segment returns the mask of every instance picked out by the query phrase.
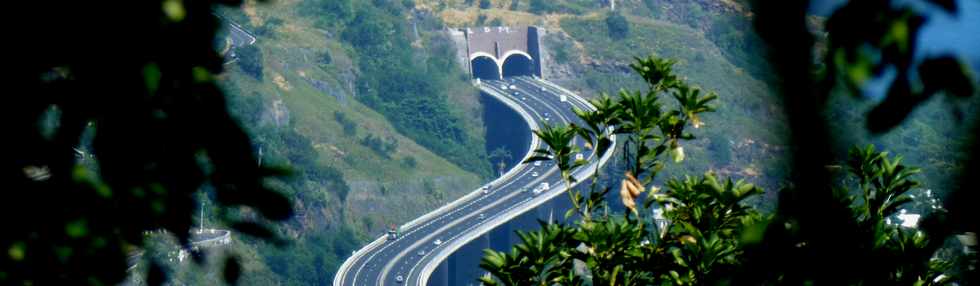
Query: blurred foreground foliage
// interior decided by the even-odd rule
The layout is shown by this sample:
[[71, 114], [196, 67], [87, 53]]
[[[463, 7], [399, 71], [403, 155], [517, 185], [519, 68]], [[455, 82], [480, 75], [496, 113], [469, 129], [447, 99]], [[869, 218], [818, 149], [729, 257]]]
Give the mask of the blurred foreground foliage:
[[[808, 265], [813, 254], [809, 236], [814, 235], [783, 213], [764, 214], [748, 203], [751, 198], [763, 193], [762, 189], [740, 180], [722, 179], [711, 173], [696, 177], [672, 178], [659, 187], [653, 181], [668, 161], [684, 162], [683, 142], [695, 138], [684, 129], [703, 125], [698, 115], [715, 109], [710, 104], [716, 96], [690, 86], [673, 74], [671, 61], [652, 58], [639, 61], [633, 68], [649, 82], [650, 91], [644, 93], [621, 91], [618, 100], [605, 95], [592, 101], [596, 111], [577, 111], [587, 126], [545, 126], [535, 133], [550, 147], [539, 150], [526, 161], [555, 160], [567, 184], [575, 180], [571, 174], [587, 162], [573, 161], [570, 155], [578, 152], [572, 142], [576, 136], [593, 143], [598, 153], [610, 148], [609, 136], [616, 132], [623, 141], [623, 160], [628, 162], [627, 172], [619, 187], [619, 196], [627, 211], [620, 214], [610, 213], [606, 195], [612, 188], [599, 186], [600, 178], [594, 177], [587, 199], [579, 190], [567, 189], [573, 208], [566, 216], [578, 215], [579, 220], [570, 225], [542, 223], [542, 230], [518, 233], [521, 241], [510, 253], [487, 250], [480, 265], [490, 274], [480, 279], [486, 285], [635, 285], [796, 284], [802, 281], [825, 281], [817, 276], [797, 280], [788, 274], [794, 270], [770, 264], [766, 274], [745, 275], [761, 250], [786, 243], [787, 248], [776, 254], [783, 266]], [[831, 235], [847, 238], [847, 242], [834, 246], [848, 253], [849, 264], [864, 265], [851, 276], [835, 276], [828, 280], [845, 284], [894, 285], [931, 285], [962, 281], [962, 270], [973, 264], [974, 255], [961, 253], [959, 245], [947, 243], [947, 236], [937, 236], [930, 230], [942, 226], [934, 219], [948, 214], [940, 202], [914, 178], [920, 169], [903, 165], [901, 156], [892, 156], [870, 145], [863, 148], [852, 148], [847, 161], [825, 167], [837, 171], [822, 191], [834, 200], [820, 207], [823, 211], [814, 216], [839, 222]], [[666, 110], [658, 100], [664, 94], [671, 94], [677, 102]], [[919, 229], [908, 220], [916, 220], [923, 215]], [[789, 185], [781, 193], [798, 191]]]
[[[575, 180], [569, 175], [586, 162], [566, 163], [573, 133], [596, 145], [598, 153], [607, 148], [611, 129], [622, 142], [622, 156], [628, 167], [618, 191], [626, 212], [611, 215], [606, 198], [612, 187], [598, 186], [595, 176], [587, 197], [578, 190], [566, 189], [574, 207], [567, 216], [579, 216], [571, 225], [542, 223], [541, 231], [518, 232], [522, 242], [508, 253], [488, 250], [480, 265], [490, 273], [479, 280], [488, 285], [746, 285], [773, 284], [884, 285], [935, 285], [974, 282], [976, 269], [976, 194], [977, 148], [964, 150], [973, 156], [963, 161], [962, 181], [950, 192], [951, 202], [946, 206], [916, 179], [920, 169], [904, 165], [900, 156], [893, 156], [872, 146], [851, 148], [846, 161], [835, 163], [827, 121], [822, 113], [828, 96], [841, 89], [864, 99], [864, 86], [872, 79], [887, 76], [887, 69], [898, 75], [889, 83], [885, 97], [868, 114], [868, 130], [878, 135], [892, 129], [925, 100], [938, 94], [962, 98], [974, 96], [977, 79], [955, 55], [921, 56], [915, 52], [918, 31], [927, 16], [894, 0], [848, 1], [827, 22], [828, 48], [823, 62], [813, 60], [815, 42], [807, 24], [807, 1], [762, 0], [753, 2], [756, 30], [766, 43], [791, 130], [792, 166], [790, 180], [779, 194], [778, 209], [765, 215], [746, 202], [763, 190], [744, 182], [718, 178], [711, 172], [698, 177], [670, 178], [660, 187], [654, 180], [668, 158], [676, 163], [684, 160], [683, 142], [694, 138], [684, 127], [700, 127], [699, 113], [711, 111], [713, 94], [702, 95], [673, 74], [670, 61], [655, 59], [640, 60], [633, 67], [650, 86], [647, 93], [621, 91], [616, 100], [605, 95], [591, 101], [598, 110], [577, 113], [589, 126], [546, 126], [535, 133], [550, 146], [530, 160], [555, 160], [567, 182]], [[955, 1], [927, 1], [953, 14], [956, 10]], [[671, 95], [678, 101], [666, 111], [658, 100], [660, 95]], [[959, 105], [952, 112], [963, 118]], [[974, 146], [980, 132], [972, 132]]]
[[[291, 217], [290, 200], [265, 185], [265, 179], [285, 175], [283, 170], [259, 167], [250, 139], [228, 112], [224, 96], [213, 79], [221, 71], [223, 60], [213, 45], [219, 22], [212, 10], [215, 5], [239, 5], [241, 1], [161, 1], [117, 2], [68, 1], [52, 5], [46, 2], [19, 1], [6, 7], [23, 17], [5, 18], [5, 27], [19, 27], [6, 36], [15, 59], [6, 63], [8, 90], [12, 91], [2, 117], [5, 127], [5, 154], [0, 166], [5, 193], [0, 202], [0, 213], [6, 222], [0, 242], [0, 285], [103, 285], [120, 283], [127, 276], [128, 258], [143, 246], [146, 230], [166, 230], [177, 236], [180, 245], [187, 247], [200, 190], [208, 190], [223, 224], [232, 226], [237, 232], [269, 239], [276, 235], [265, 225]], [[223, 272], [226, 281], [234, 284], [242, 268], [231, 255]], [[151, 263], [148, 284], [162, 284], [167, 277], [157, 262]], [[198, 262], [203, 255], [192, 255]]]

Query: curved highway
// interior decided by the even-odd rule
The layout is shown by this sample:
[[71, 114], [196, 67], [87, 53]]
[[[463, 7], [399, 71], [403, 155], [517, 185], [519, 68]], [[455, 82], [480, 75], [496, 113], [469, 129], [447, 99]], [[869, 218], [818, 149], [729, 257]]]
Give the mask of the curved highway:
[[[471, 193], [400, 227], [400, 235], [393, 240], [383, 236], [357, 251], [345, 261], [334, 278], [334, 285], [425, 285], [435, 268], [453, 252], [470, 241], [549, 200], [564, 193], [558, 170], [550, 160], [532, 164], [519, 164], [498, 179]], [[475, 84], [484, 92], [502, 102], [522, 116], [532, 130], [538, 129], [541, 122], [552, 124], [582, 123], [572, 109], [593, 110], [592, 106], [577, 95], [542, 79], [522, 76], [507, 78], [503, 80], [486, 80]], [[582, 156], [590, 162], [576, 171], [574, 175], [580, 183], [604, 164], [613, 152], [612, 148], [599, 158], [584, 146], [584, 141], [576, 138], [575, 142], [582, 151]], [[547, 147], [533, 135], [529, 150]], [[548, 185], [548, 190], [535, 194], [533, 190]], [[530, 152], [523, 157], [530, 157]]]

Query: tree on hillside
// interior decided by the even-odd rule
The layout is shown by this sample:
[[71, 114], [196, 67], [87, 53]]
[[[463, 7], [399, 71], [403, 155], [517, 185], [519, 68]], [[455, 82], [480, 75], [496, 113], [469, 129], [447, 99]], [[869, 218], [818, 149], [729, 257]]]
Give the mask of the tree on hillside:
[[[212, 11], [219, 4], [240, 5], [242, 1], [128, 1], [122, 11], [118, 3], [65, 1], [54, 3], [17, 0], [6, 7], [22, 16], [4, 25], [22, 27], [5, 35], [8, 41], [20, 43], [9, 47], [17, 59], [6, 62], [8, 86], [18, 97], [8, 103], [2, 117], [5, 127], [5, 154], [0, 166], [5, 191], [0, 202], [0, 216], [6, 219], [0, 242], [0, 285], [117, 285], [127, 276], [128, 257], [144, 246], [146, 230], [165, 230], [176, 236], [182, 246], [187, 247], [199, 192], [208, 189], [222, 224], [234, 227], [237, 233], [267, 238], [275, 236], [265, 225], [291, 217], [291, 202], [264, 182], [283, 172], [258, 166], [248, 135], [228, 113], [224, 95], [215, 82], [215, 75], [221, 72], [224, 61], [214, 49], [214, 39], [220, 23]], [[159, 286], [167, 279], [159, 260], [150, 263], [146, 283]], [[233, 255], [228, 257], [223, 276], [228, 283], [234, 283], [242, 269]], [[198, 262], [202, 256], [195, 252], [193, 256]], [[64, 49], [67, 42], [75, 48]]]
[[[762, 215], [744, 203], [761, 190], [745, 183], [718, 179], [712, 174], [668, 180], [661, 186], [652, 178], [666, 166], [660, 156], [666, 154], [676, 161], [684, 161], [683, 142], [694, 135], [683, 132], [685, 126], [701, 126], [698, 113], [712, 109], [701, 98], [661, 64], [638, 64], [633, 67], [651, 87], [648, 93], [621, 92], [619, 98], [600, 97], [592, 102], [600, 110], [578, 114], [590, 127], [547, 127], [551, 130], [603, 130], [603, 126], [614, 126], [622, 141], [622, 158], [627, 171], [618, 187], [625, 212], [608, 214], [604, 197], [617, 186], [596, 186], [595, 182], [586, 196], [575, 190], [566, 190], [579, 219], [570, 225], [546, 224], [538, 231], [518, 234], [523, 242], [509, 252], [488, 251], [481, 264], [490, 274], [480, 280], [489, 285], [768, 285], [772, 284], [885, 285], [935, 285], [976, 282], [976, 215], [976, 181], [972, 176], [980, 171], [979, 122], [974, 125], [972, 157], [965, 159], [961, 187], [954, 189], [948, 209], [916, 180], [920, 169], [902, 164], [902, 159], [871, 146], [851, 149], [843, 162], [836, 161], [825, 115], [821, 113], [825, 101], [837, 88], [862, 97], [861, 89], [874, 78], [888, 77], [889, 70], [894, 71], [895, 81], [887, 81], [887, 94], [868, 114], [868, 130], [878, 134], [889, 130], [929, 97], [941, 94], [955, 98], [974, 96], [976, 79], [953, 55], [927, 55], [920, 59], [915, 51], [917, 35], [927, 16], [900, 1], [848, 1], [827, 22], [828, 40], [826, 52], [814, 65], [814, 39], [810, 32], [807, 1], [755, 1], [754, 18], [757, 30], [769, 46], [770, 57], [779, 79], [792, 139], [792, 178], [779, 193], [778, 209], [771, 215]], [[563, 165], [559, 146], [566, 146], [562, 132], [538, 132], [563, 174], [575, 169], [577, 164]], [[677, 101], [678, 110], [663, 111], [656, 97], [668, 89]], [[927, 1], [949, 12], [956, 12], [956, 1]], [[916, 227], [907, 228], [915, 219], [904, 213], [906, 208], [923, 211]], [[590, 142], [601, 142], [594, 131], [575, 132]], [[964, 245], [949, 246], [954, 234]]]
[[354, 18], [355, 14], [354, 0], [310, 0], [302, 2], [300, 6], [300, 13], [315, 15], [317, 25], [325, 28], [348, 22]]
[[257, 80], [261, 81], [264, 75], [263, 70], [263, 56], [261, 50], [254, 45], [248, 45], [237, 49], [238, 60], [237, 62], [242, 71]]
[[547, 0], [530, 0], [529, 5], [529, 12], [536, 14], [542, 14], [549, 13], [553, 12], [555, 8], [553, 3]]
[[490, 152], [488, 155], [488, 160], [492, 162], [497, 161], [498, 176], [504, 174], [504, 169], [509, 161], [513, 159], [511, 152], [507, 149], [503, 147], [498, 147]]
[[[980, 170], [980, 151], [966, 149], [973, 157], [962, 161], [965, 166], [960, 188], [950, 190], [949, 211], [942, 211], [923, 217], [916, 235], [902, 237], [915, 246], [899, 254], [882, 251], [880, 242], [859, 234], [844, 235], [863, 228], [864, 222], [855, 219], [840, 193], [826, 189], [834, 177], [831, 159], [835, 140], [831, 136], [822, 112], [827, 98], [837, 91], [863, 97], [861, 89], [874, 78], [891, 78], [886, 71], [893, 70], [897, 76], [887, 82], [887, 94], [867, 115], [867, 130], [880, 135], [900, 123], [918, 105], [942, 89], [947, 96], [966, 97], [975, 93], [975, 80], [954, 57], [947, 55], [927, 55], [917, 60], [918, 35], [928, 15], [903, 1], [849, 1], [838, 8], [826, 21], [827, 48], [821, 63], [815, 64], [813, 56], [815, 37], [810, 31], [807, 1], [796, 2], [769, 0], [756, 2], [753, 9], [756, 30], [768, 46], [769, 60], [778, 75], [793, 148], [792, 160], [792, 186], [780, 192], [779, 205], [771, 226], [789, 223], [790, 227], [766, 227], [763, 238], [754, 245], [741, 279], [750, 284], [778, 281], [795, 284], [808, 283], [840, 285], [845, 284], [878, 284], [885, 276], [890, 285], [913, 279], [906, 270], [887, 274], [898, 260], [916, 260], [908, 266], [921, 270], [935, 252], [937, 245], [955, 233], [977, 232], [976, 215], [975, 179], [970, 176]], [[890, 175], [873, 181], [874, 188], [891, 187], [905, 177], [893, 161], [879, 170]], [[925, 5], [953, 14], [957, 8], [956, 1], [926, 1]], [[866, 198], [881, 200], [887, 198], [874, 192]], [[975, 270], [970, 270], [964, 281], [974, 281]], [[801, 256], [813, 258], [805, 261], [792, 258]], [[975, 143], [980, 132], [973, 132]], [[830, 264], [815, 262], [836, 261]], [[973, 128], [980, 128], [979, 122]]]
[[[597, 186], [598, 179], [593, 181], [588, 196], [575, 189], [565, 189], [573, 207], [566, 216], [576, 215], [579, 219], [570, 225], [542, 223], [542, 230], [518, 233], [521, 241], [510, 253], [487, 250], [480, 265], [491, 274], [480, 279], [483, 284], [492, 285], [714, 285], [742, 284], [743, 262], [750, 259], [749, 247], [756, 247], [765, 237], [764, 230], [775, 223], [746, 202], [754, 196], [763, 193], [761, 189], [745, 182], [719, 178], [710, 172], [698, 177], [670, 178], [660, 187], [656, 178], [670, 160], [677, 164], [685, 160], [683, 145], [694, 137], [685, 127], [702, 127], [701, 114], [715, 109], [709, 104], [717, 97], [689, 85], [672, 72], [670, 61], [649, 59], [632, 66], [648, 83], [649, 93], [622, 91], [616, 100], [606, 96], [591, 100], [597, 111], [576, 111], [588, 127], [546, 125], [534, 133], [547, 145], [526, 161], [553, 160], [568, 184], [574, 170], [586, 163], [569, 159], [577, 151], [572, 143], [575, 137], [594, 143], [598, 153], [608, 147], [602, 136], [607, 127], [614, 126], [623, 143], [622, 159], [626, 165], [625, 177], [618, 186], [620, 200], [625, 209], [623, 213], [610, 213], [606, 195], [614, 186]], [[953, 258], [935, 256], [944, 241], [921, 231], [906, 229], [893, 222], [904, 219], [900, 214], [922, 190], [914, 177], [920, 170], [901, 164], [902, 158], [868, 147], [851, 149], [842, 179], [822, 190], [834, 195], [834, 201], [821, 206], [825, 216], [838, 216], [847, 222], [839, 225], [835, 235], [846, 236], [851, 244], [837, 246], [845, 249], [860, 265], [875, 265], [861, 270], [863, 276], [846, 284], [881, 285], [920, 285], [952, 281]], [[802, 241], [793, 249], [784, 249], [787, 259], [799, 259], [808, 242]], [[676, 101], [675, 108], [665, 109], [658, 96], [670, 94]], [[761, 279], [762, 284], [780, 283], [778, 272]], [[930, 208], [936, 215], [944, 212], [938, 202], [930, 201]], [[584, 271], [575, 266], [575, 260], [584, 264]], [[774, 224], [793, 228], [793, 222]]]
[[605, 20], [608, 30], [610, 37], [614, 39], [623, 39], [627, 37], [629, 33], [629, 24], [626, 18], [621, 14], [617, 12], [613, 12], [608, 14]]

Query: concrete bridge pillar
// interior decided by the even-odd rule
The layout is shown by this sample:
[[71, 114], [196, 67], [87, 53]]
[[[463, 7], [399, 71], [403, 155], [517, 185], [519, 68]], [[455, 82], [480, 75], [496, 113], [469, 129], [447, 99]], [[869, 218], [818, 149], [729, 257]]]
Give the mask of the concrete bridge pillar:
[[520, 237], [516, 233], [517, 229], [524, 232], [534, 231], [540, 229], [540, 224], [538, 223], [539, 215], [537, 210], [533, 210], [523, 214], [519, 216], [511, 222], [512, 226], [511, 237], [511, 241], [512, 245], [515, 244], [520, 243]]
[[449, 279], [450, 269], [450, 265], [449, 260], [445, 260], [439, 264], [439, 265], [434, 271], [427, 282], [427, 285], [436, 286], [452, 286]]
[[478, 278], [486, 272], [479, 267], [479, 263], [483, 256], [483, 250], [490, 248], [490, 239], [489, 235], [484, 235], [468, 243], [451, 255], [449, 260], [450, 266], [449, 271], [450, 275], [449, 280], [452, 285], [479, 285]]
[[495, 228], [487, 234], [489, 241], [489, 248], [493, 249], [497, 251], [509, 251], [511, 248], [511, 241], [510, 237], [512, 232], [511, 226], [512, 222], [507, 222]]

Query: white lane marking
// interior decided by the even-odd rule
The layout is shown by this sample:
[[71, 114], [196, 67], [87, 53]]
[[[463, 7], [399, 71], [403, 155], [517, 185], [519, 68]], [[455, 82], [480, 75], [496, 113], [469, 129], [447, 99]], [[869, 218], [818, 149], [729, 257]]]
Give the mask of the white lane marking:
[[[414, 233], [425, 228], [434, 223], [444, 219], [458, 211], [462, 208], [465, 208], [465, 206], [447, 212], [433, 218], [426, 223], [420, 226], [416, 226], [411, 230], [400, 236], [395, 240], [384, 244], [381, 249], [371, 254], [355, 272], [353, 278], [353, 282], [357, 282], [358, 278], [363, 270], [366, 264], [373, 260], [375, 256], [383, 252], [392, 245], [396, 244], [399, 240], [410, 236]], [[536, 116], [541, 117], [535, 110], [531, 109], [529, 111], [535, 114]], [[475, 201], [483, 200], [485, 196], [480, 196]], [[529, 152], [539, 147], [537, 146], [530, 146], [531, 150]], [[517, 168], [527, 168], [524, 164]], [[467, 206], [471, 205], [475, 202], [471, 202]], [[513, 181], [517, 181], [516, 177]], [[538, 140], [539, 146], [541, 144]], [[536, 142], [533, 139], [532, 142]]]
[[[475, 200], [474, 200], [463, 206], [452, 211], [450, 214], [441, 216], [430, 221], [422, 226], [416, 228], [401, 237], [406, 237], [411, 236], [414, 232], [425, 228], [429, 225], [445, 218], [448, 216], [452, 216], [461, 211], [468, 208], [474, 204], [487, 198], [493, 195], [484, 195], [486, 196], [481, 196]], [[540, 102], [547, 108], [559, 115], [562, 120], [567, 122], [569, 121], [564, 113], [565, 112], [557, 112], [553, 106], [546, 101], [542, 100], [538, 97], [534, 97], [534, 101]], [[539, 120], [542, 116], [538, 113], [536, 108], [534, 108], [530, 105], [522, 101], [518, 100], [513, 100], [517, 103], [532, 108], [525, 108], [536, 114]], [[367, 260], [373, 260], [373, 257], [379, 253], [384, 251], [387, 247], [384, 247], [382, 250], [368, 258]], [[506, 96], [512, 98], [509, 93], [503, 92], [496, 92]], [[504, 188], [494, 188], [493, 194]], [[510, 184], [521, 179], [518, 178], [514, 178], [515, 181], [510, 182]], [[388, 244], [387, 246], [394, 245], [397, 241]], [[453, 236], [453, 238], [459, 237], [462, 233]], [[527, 174], [526, 172], [522, 174], [521, 178], [523, 178]], [[554, 92], [550, 90], [546, 90], [553, 95], [554, 95]], [[355, 275], [355, 282], [358, 275], [359, 271]], [[472, 212], [468, 217], [474, 215]], [[590, 158], [595, 154], [590, 154]], [[513, 209], [516, 205], [510, 208], [508, 209]], [[359, 270], [363, 269], [363, 264], [361, 268]], [[578, 100], [573, 101], [578, 103]], [[572, 98], [577, 99], [576, 96]], [[591, 108], [586, 107], [587, 110]], [[533, 82], [531, 85], [535, 85]], [[539, 104], [533, 104], [536, 106]], [[558, 108], [563, 110], [563, 108]], [[573, 114], [573, 112], [568, 112]], [[521, 80], [525, 82], [527, 81]], [[550, 176], [550, 171], [549, 174]], [[535, 180], [538, 181], [540, 180]], [[403, 256], [405, 255], [400, 255]]]
[[[411, 252], [423, 243], [427, 243], [433, 237], [477, 214], [502, 203], [512, 197], [520, 194], [520, 192], [514, 192], [488, 206], [483, 207], [476, 212], [471, 212], [461, 219], [456, 219], [420, 240], [399, 252], [385, 267], [381, 272], [378, 282], [380, 285], [385, 280], [391, 268], [408, 253]], [[562, 121], [568, 121], [562, 113], [557, 111], [549, 104], [545, 101], [532, 95], [534, 100], [539, 102], [547, 108], [558, 115]], [[558, 169], [553, 167], [543, 176], [533, 181], [527, 185], [533, 185], [551, 176]], [[529, 109], [541, 118], [540, 114], [534, 109]], [[453, 210], [453, 214], [463, 210], [463, 208]], [[510, 98], [510, 94], [498, 92]], [[493, 87], [494, 85], [491, 84], [487, 86]], [[517, 181], [508, 183], [508, 185], [516, 182]], [[432, 250], [440, 248], [438, 246]], [[458, 237], [458, 233], [455, 237]], [[383, 248], [382, 251], [387, 248]], [[449, 241], [450, 239], [445, 240]]]
[[[536, 102], [538, 101], [547, 108], [556, 113], [563, 122], [567, 123], [570, 121], [563, 112], [558, 111], [548, 102], [539, 98], [532, 96]], [[445, 244], [438, 246], [432, 250], [426, 255], [421, 259], [416, 261], [416, 264], [412, 268], [408, 274], [409, 280], [413, 273], [416, 268], [421, 265], [424, 260], [428, 255], [432, 255], [432, 252], [435, 252], [438, 248], [442, 247], [446, 247]], [[533, 200], [536, 196], [529, 196], [524, 200], [512, 205], [507, 209], [502, 212], [497, 212], [497, 214], [506, 213], [515, 208], [522, 205], [528, 201]], [[455, 239], [462, 235], [466, 234], [467, 231], [476, 227], [480, 225], [480, 222], [477, 222], [469, 227], [466, 231], [458, 232], [453, 236], [446, 240], [447, 242]], [[488, 207], [481, 209], [479, 213], [483, 212], [484, 209], [495, 206], [503, 202], [498, 200], [498, 202]], [[532, 185], [538, 182], [542, 179], [538, 179], [528, 185]], [[452, 226], [454, 226], [462, 222], [456, 220]], [[590, 154], [593, 152], [590, 152], [589, 159], [591, 160], [594, 156], [594, 154]], [[511, 95], [501, 92], [497, 92], [506, 95], [511, 98]], [[472, 216], [476, 213], [472, 213], [466, 217], [468, 218]], [[386, 275], [387, 271], [383, 271], [381, 275]], [[446, 227], [443, 228], [438, 231], [443, 233], [443, 229], [446, 229]], [[419, 243], [415, 243], [417, 244], [410, 247], [410, 248], [414, 248]], [[493, 87], [496, 85], [490, 84], [487, 86]], [[550, 173], [545, 176], [549, 176], [553, 173], [549, 172]], [[408, 261], [404, 261], [401, 263], [408, 263]], [[527, 103], [523, 103], [521, 104], [528, 105]], [[550, 170], [554, 171], [554, 167]], [[495, 88], [494, 91], [498, 91]], [[558, 183], [554, 184], [558, 186]], [[401, 256], [403, 256], [404, 250]], [[557, 179], [561, 180], [560, 178]]]
[[[441, 227], [404, 249], [393, 257], [384, 267], [380, 273], [381, 275], [377, 281], [379, 285], [385, 281], [390, 269], [409, 252], [415, 250], [420, 244], [429, 243], [433, 237], [442, 234], [447, 230], [465, 221], [479, 213], [496, 206], [509, 200], [515, 196], [521, 195], [524, 192], [512, 192], [501, 199], [481, 208], [476, 212], [471, 212], [462, 218], [454, 220], [445, 224]], [[552, 168], [546, 175], [532, 181], [530, 185], [532, 185], [545, 179], [549, 176], [557, 171], [557, 168]], [[516, 180], [508, 183], [511, 184], [518, 182]], [[433, 250], [440, 248], [437, 245]]]

